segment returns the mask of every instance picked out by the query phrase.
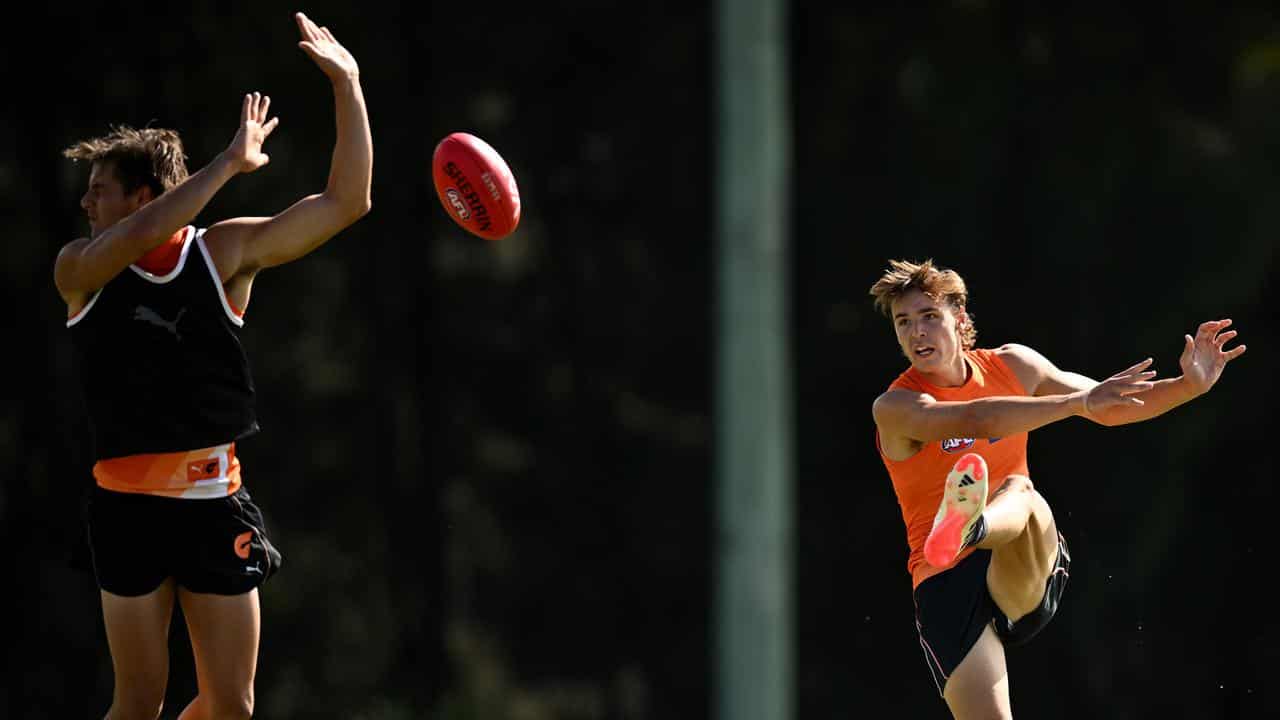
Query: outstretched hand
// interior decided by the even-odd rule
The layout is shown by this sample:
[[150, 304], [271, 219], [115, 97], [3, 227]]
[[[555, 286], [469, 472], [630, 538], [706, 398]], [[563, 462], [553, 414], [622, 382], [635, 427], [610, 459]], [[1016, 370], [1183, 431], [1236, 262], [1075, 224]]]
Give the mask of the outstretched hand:
[[1143, 400], [1134, 396], [1153, 387], [1151, 380], [1157, 373], [1146, 369], [1152, 364], [1153, 359], [1149, 358], [1113, 375], [1087, 391], [1083, 391], [1084, 414], [1087, 416], [1116, 406], [1140, 406], [1144, 404]]
[[1233, 323], [1230, 319], [1204, 322], [1200, 325], [1194, 338], [1190, 335], [1185, 335], [1185, 346], [1180, 358], [1180, 364], [1185, 380], [1198, 395], [1206, 392], [1217, 382], [1227, 362], [1243, 354], [1246, 350], [1246, 345], [1239, 345], [1229, 350], [1224, 350], [1224, 345], [1238, 334], [1235, 330], [1223, 331]]
[[341, 45], [327, 27], [320, 27], [299, 11], [295, 16], [302, 39], [298, 45], [319, 67], [331, 80], [336, 82], [345, 78], [354, 78], [358, 76], [358, 65], [350, 52]]
[[270, 98], [257, 92], [245, 95], [242, 107], [240, 125], [226, 153], [239, 172], [251, 172], [269, 163], [269, 156], [261, 151], [266, 139], [280, 122], [278, 117], [267, 120]]

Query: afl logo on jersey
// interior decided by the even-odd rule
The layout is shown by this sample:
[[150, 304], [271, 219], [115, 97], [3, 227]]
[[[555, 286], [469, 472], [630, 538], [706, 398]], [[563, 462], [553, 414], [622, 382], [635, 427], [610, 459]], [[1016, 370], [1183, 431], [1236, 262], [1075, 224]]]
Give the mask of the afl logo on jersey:
[[941, 449], [947, 453], [954, 453], [971, 448], [974, 444], [975, 440], [972, 438], [950, 438], [941, 441]]

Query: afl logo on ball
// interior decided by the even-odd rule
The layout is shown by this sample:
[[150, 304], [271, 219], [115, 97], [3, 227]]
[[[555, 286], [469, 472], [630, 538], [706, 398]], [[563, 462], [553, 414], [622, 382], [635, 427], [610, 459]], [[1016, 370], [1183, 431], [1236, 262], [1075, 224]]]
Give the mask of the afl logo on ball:
[[466, 220], [470, 218], [470, 212], [457, 189], [448, 187], [445, 192], [451, 205], [456, 213], [462, 220]]
[[941, 441], [941, 449], [947, 453], [953, 453], [971, 448], [975, 442], [973, 438], [950, 438]]

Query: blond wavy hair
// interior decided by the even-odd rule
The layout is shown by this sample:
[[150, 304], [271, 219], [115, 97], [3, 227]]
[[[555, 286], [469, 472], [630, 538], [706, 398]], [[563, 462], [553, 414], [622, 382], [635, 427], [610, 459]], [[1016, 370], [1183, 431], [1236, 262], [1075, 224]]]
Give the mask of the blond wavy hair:
[[[873, 296], [876, 308], [887, 316], [891, 316], [893, 302], [912, 290], [919, 290], [936, 302], [948, 304], [954, 311], [965, 310], [968, 299], [967, 287], [962, 277], [953, 270], [936, 266], [931, 258], [921, 262], [902, 260], [891, 260], [886, 271], [871, 287], [869, 293]], [[969, 320], [957, 327], [963, 349], [972, 349], [976, 342], [977, 333], [972, 316], [966, 312]]]

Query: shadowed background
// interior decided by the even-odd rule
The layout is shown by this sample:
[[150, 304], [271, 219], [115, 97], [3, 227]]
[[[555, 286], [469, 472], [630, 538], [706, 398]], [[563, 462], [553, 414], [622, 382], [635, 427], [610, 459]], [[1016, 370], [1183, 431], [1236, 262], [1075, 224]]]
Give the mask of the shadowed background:
[[[238, 445], [247, 483], [286, 562], [265, 588], [256, 715], [265, 718], [699, 718], [713, 715], [714, 207], [714, 10], [700, 3], [447, 5], [320, 2], [311, 6], [113, 5], [87, 10], [46, 4], [19, 34], [34, 50], [6, 57], [18, 86], [0, 119], [0, 204], [8, 237], [0, 251], [10, 383], [0, 411], [0, 535], [8, 549], [11, 607], [0, 716], [99, 717], [110, 702], [111, 668], [80, 518], [93, 458], [52, 265], [59, 246], [87, 231], [78, 203], [88, 171], [60, 157], [61, 148], [118, 123], [172, 127], [183, 133], [193, 172], [226, 147], [245, 91], [268, 93], [282, 124], [265, 146], [272, 163], [230, 182], [196, 221], [273, 213], [324, 185], [334, 135], [328, 82], [296, 46], [295, 9], [328, 26], [359, 60], [375, 143], [373, 212], [309, 257], [259, 276], [242, 337], [255, 371], [263, 433]], [[903, 529], [892, 489], [875, 452], [869, 404], [906, 365], [866, 292], [889, 258], [934, 258], [967, 278], [981, 345], [1025, 342], [1066, 368], [1100, 378], [1150, 355], [1161, 375], [1175, 375], [1183, 336], [1205, 320], [1231, 316], [1249, 349], [1209, 395], [1152, 422], [1113, 430], [1072, 419], [1032, 434], [1030, 469], [1072, 546], [1074, 575], [1058, 617], [1032, 645], [1009, 652], [1013, 707], [1036, 718], [1261, 717], [1280, 711], [1270, 669], [1280, 665], [1280, 631], [1258, 583], [1271, 574], [1274, 455], [1275, 236], [1280, 229], [1280, 13], [1265, 6], [1171, 3], [1159, 16], [1098, 3], [1043, 10], [1014, 3], [948, 2], [901, 11], [794, 2], [788, 11], [792, 148], [790, 304], [794, 405], [795, 717], [946, 717], [916, 643]], [[482, 136], [509, 161], [525, 207], [519, 231], [496, 244], [466, 235], [446, 218], [431, 188], [428, 161], [435, 142], [456, 129]], [[194, 674], [178, 615], [166, 718], [194, 694]]]

